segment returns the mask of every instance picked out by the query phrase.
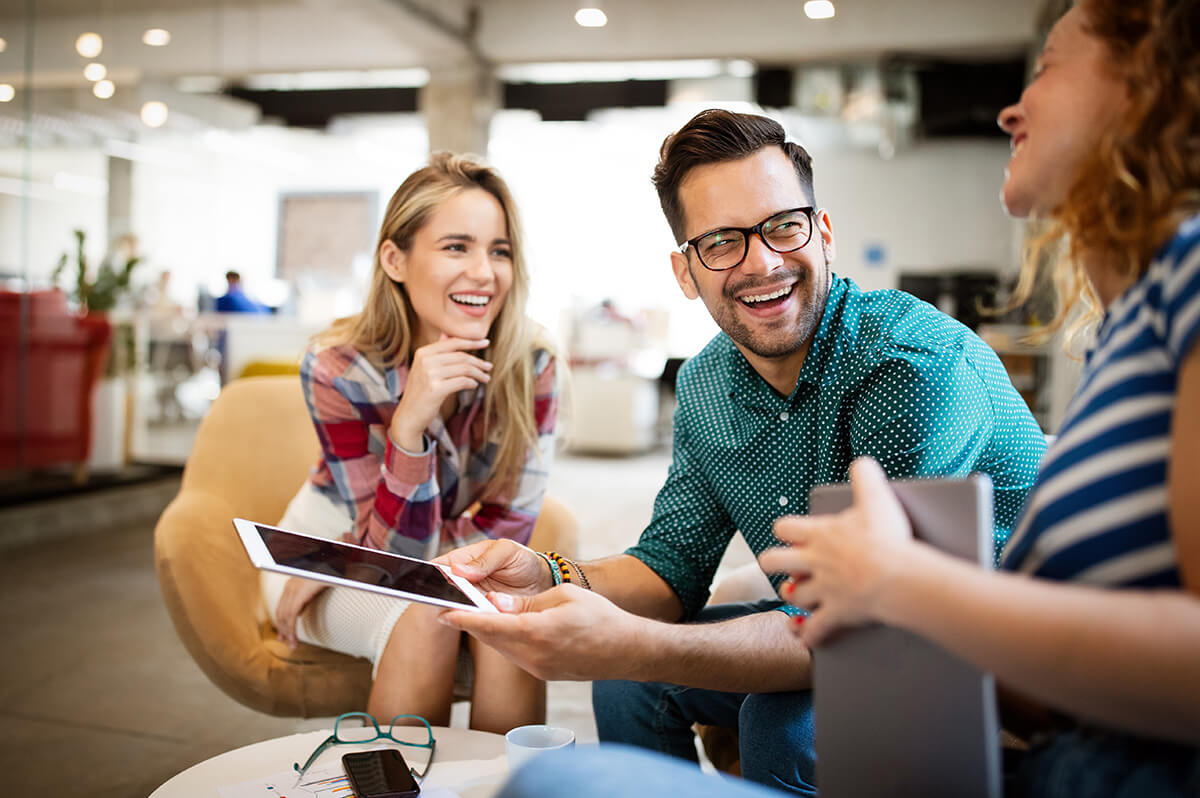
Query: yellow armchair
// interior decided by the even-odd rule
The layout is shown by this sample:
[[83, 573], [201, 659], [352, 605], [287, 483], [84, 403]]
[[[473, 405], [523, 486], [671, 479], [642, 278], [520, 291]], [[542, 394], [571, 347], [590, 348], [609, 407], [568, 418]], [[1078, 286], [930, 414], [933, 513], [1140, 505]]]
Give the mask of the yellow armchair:
[[[256, 616], [260, 602], [259, 571], [249, 562], [230, 521], [237, 516], [267, 522], [277, 521], [318, 457], [318, 443], [296, 376], [255, 377], [233, 381], [222, 391], [201, 424], [185, 468], [180, 491], [161, 516], [155, 530], [155, 563], [166, 606], [183, 644], [210, 680], [237, 701], [260, 712], [283, 717], [322, 717], [365, 708], [371, 680], [369, 661], [302, 644], [294, 652], [278, 639], [271, 623]], [[577, 549], [578, 524], [569, 511], [551, 497], [546, 497], [530, 546], [568, 553]]]

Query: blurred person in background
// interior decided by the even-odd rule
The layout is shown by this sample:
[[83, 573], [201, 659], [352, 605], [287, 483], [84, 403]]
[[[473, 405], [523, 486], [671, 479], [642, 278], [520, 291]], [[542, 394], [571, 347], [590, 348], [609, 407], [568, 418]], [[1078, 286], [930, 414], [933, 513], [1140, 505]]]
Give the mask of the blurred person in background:
[[215, 311], [225, 313], [271, 313], [271, 308], [253, 299], [246, 294], [243, 287], [240, 273], [231, 269], [224, 274], [227, 284], [226, 293], [215, 300]]

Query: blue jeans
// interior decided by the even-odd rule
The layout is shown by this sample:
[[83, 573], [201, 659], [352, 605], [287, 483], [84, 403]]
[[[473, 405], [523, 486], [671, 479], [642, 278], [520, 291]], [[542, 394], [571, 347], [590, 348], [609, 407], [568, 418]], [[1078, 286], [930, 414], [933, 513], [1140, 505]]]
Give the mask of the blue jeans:
[[635, 795], [684, 796], [691, 798], [777, 798], [779, 793], [723, 774], [711, 774], [676, 759], [624, 746], [601, 745], [551, 751], [537, 756], [518, 770], [496, 798], [545, 798], [549, 796], [569, 795], [573, 798], [610, 798]]
[[[746, 779], [804, 796], [816, 796], [814, 732], [811, 691], [750, 694], [690, 688], [665, 683], [616, 680], [593, 682], [593, 706], [600, 741], [632, 745], [697, 762], [693, 723], [738, 728], [742, 776]], [[706, 608], [697, 615], [697, 622], [713, 622], [773, 610], [782, 602], [770, 600], [746, 604], [732, 604]]]
[[1191, 798], [1200, 795], [1200, 748], [1146, 740], [1116, 733], [1074, 731], [1057, 735], [1046, 743], [1035, 747], [1025, 760], [1015, 781], [1006, 792], [1013, 798]]

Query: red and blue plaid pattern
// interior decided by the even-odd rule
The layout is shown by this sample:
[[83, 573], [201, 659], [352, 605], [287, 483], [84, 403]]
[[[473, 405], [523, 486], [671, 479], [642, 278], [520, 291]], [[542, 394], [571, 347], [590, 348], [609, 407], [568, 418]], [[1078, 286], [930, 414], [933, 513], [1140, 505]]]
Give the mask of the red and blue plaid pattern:
[[407, 364], [381, 372], [350, 344], [310, 350], [302, 361], [301, 382], [323, 453], [309, 476], [312, 485], [336, 504], [345, 507], [352, 524], [342, 539], [374, 548], [424, 558], [486, 538], [509, 538], [525, 544], [529, 539], [542, 502], [553, 454], [558, 401], [554, 356], [544, 350], [534, 351], [535, 417], [539, 436], [537, 450], [530, 450], [520, 473], [503, 495], [480, 502], [487, 475], [498, 448], [496, 434], [484, 436], [484, 387], [458, 393], [456, 411], [444, 422], [437, 417], [425, 433], [425, 450], [418, 453], [403, 451], [387, 433], [409, 373]]

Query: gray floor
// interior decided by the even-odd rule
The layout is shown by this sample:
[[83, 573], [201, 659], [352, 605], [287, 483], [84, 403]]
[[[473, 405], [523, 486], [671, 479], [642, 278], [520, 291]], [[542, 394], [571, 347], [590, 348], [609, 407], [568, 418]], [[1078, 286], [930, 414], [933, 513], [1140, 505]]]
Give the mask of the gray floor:
[[[48, 542], [14, 545], [3, 538], [15, 515], [0, 513], [0, 639], [5, 641], [0, 674], [0, 795], [145, 796], [178, 771], [224, 750], [294, 731], [329, 727], [328, 720], [277, 719], [243, 708], [208, 682], [179, 642], [162, 605], [152, 559], [153, 502], [166, 502], [175, 488], [169, 483], [139, 490], [143, 521], [113, 524], [114, 507], [129, 508], [130, 498], [115, 490], [112, 496], [40, 510], [77, 534], [56, 533]], [[667, 470], [668, 454], [660, 452], [620, 459], [559, 456], [549, 489], [575, 511], [582, 523], [582, 558], [613, 554], [634, 540], [650, 513], [653, 497]], [[575, 729], [580, 742], [596, 739], [587, 683], [552, 683], [549, 721]], [[750, 560], [748, 550], [731, 550], [725, 568]], [[466, 705], [457, 705], [454, 725], [465, 725]], [[19, 520], [28, 525], [29, 510]]]

